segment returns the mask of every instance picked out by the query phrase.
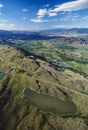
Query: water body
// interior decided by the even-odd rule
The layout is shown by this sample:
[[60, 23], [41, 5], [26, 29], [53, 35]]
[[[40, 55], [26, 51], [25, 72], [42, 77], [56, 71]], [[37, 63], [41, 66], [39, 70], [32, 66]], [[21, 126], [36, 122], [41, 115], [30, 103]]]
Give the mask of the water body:
[[69, 68], [73, 68], [73, 66], [65, 62], [59, 62], [59, 65], [63, 67]]
[[4, 75], [5, 77], [5, 72], [0, 72], [0, 80], [3, 79]]
[[25, 88], [23, 91], [24, 96], [26, 97], [29, 102], [29, 104], [30, 104], [40, 109], [41, 110], [48, 111], [46, 112], [51, 112], [57, 114], [71, 114], [76, 113], [76, 107], [74, 103], [70, 101], [66, 102], [63, 101], [52, 96], [41, 94], [40, 94], [33, 90], [29, 88]]

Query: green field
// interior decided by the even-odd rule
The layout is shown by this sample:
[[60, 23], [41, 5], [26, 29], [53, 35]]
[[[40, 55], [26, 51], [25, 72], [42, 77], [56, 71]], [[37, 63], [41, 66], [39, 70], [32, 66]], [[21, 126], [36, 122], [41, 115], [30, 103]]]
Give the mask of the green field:
[[[51, 44], [49, 41], [42, 41], [38, 40], [40, 41], [25, 41], [21, 43], [21, 40], [20, 42], [16, 41], [15, 43], [17, 47], [19, 46], [28, 52], [31, 52], [39, 56], [41, 56], [47, 59], [47, 61], [51, 62], [59, 67], [59, 62], [67, 62], [65, 63], [69, 64], [73, 66], [73, 69], [68, 67], [70, 69], [71, 69], [76, 72], [82, 74], [80, 75], [84, 75], [86, 78], [88, 75], [88, 49], [87, 51], [88, 47], [87, 44], [85, 48], [85, 44], [83, 48], [83, 46], [76, 46], [75, 48], [74, 44], [70, 45], [67, 43], [66, 44], [54, 43]], [[65, 70], [65, 65], [64, 68]], [[63, 69], [63, 66], [62, 67]]]

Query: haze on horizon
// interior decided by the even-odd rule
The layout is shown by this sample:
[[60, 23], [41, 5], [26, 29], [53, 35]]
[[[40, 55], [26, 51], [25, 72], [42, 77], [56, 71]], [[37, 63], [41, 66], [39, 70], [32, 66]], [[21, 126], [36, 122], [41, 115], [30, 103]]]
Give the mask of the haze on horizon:
[[0, 0], [0, 30], [39, 30], [57, 28], [88, 28], [88, 0], [49, 0], [43, 0], [41, 3], [41, 0], [18, 0], [8, 0], [8, 2], [5, 0]]

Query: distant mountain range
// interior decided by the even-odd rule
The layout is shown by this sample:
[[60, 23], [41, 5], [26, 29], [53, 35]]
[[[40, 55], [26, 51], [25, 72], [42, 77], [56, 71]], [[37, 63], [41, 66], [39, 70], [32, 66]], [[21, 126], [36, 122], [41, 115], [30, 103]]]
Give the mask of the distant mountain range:
[[52, 29], [43, 31], [41, 32], [46, 32], [59, 33], [64, 33], [62, 34], [67, 33], [75, 33], [84, 34], [88, 34], [88, 28], [73, 28], [71, 29]]
[[37, 32], [23, 31], [10, 31], [4, 30], [0, 30], [0, 38], [3, 39], [11, 39], [24, 40], [47, 40], [52, 38], [56, 38], [56, 36], [51, 36], [47, 35], [44, 33], [42, 34], [41, 32]]
[[88, 34], [88, 28], [74, 28], [68, 29], [61, 28], [57, 29], [50, 29], [39, 31], [21, 31], [19, 30], [15, 31], [17, 30], [10, 31], [4, 30], [0, 30], [0, 35], [3, 34], [34, 34], [42, 32], [52, 32], [56, 33], [54, 32], [65, 33], [77, 33], [84, 34]]
[[67, 35], [68, 36], [75, 37], [76, 35], [76, 37], [80, 35], [86, 35], [84, 36], [88, 35], [88, 28], [74, 28], [70, 29], [53, 29], [38, 31], [33, 31], [35, 32], [31, 31], [14, 31], [0, 30], [0, 38], [8, 39], [9, 38], [14, 39], [29, 40], [47, 40], [53, 38], [51, 39], [56, 38], [63, 37]]

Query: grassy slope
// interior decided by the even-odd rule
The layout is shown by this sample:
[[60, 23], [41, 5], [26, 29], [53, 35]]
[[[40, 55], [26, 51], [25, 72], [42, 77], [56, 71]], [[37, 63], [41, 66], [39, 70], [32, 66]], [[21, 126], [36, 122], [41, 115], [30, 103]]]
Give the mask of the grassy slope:
[[[78, 74], [75, 73], [69, 70], [61, 71], [57, 71], [51, 67], [47, 66], [46, 62], [44, 62], [41, 60], [37, 59], [37, 61], [33, 60], [35, 59], [30, 59], [30, 57], [24, 56], [23, 52], [18, 51], [11, 47], [12, 48], [5, 46], [0, 46], [0, 57], [1, 61], [4, 65], [0, 66], [0, 71], [5, 71], [6, 73], [5, 77], [0, 81], [0, 116], [0, 129], [3, 130], [52, 130], [56, 129], [67, 130], [71, 128], [73, 130], [86, 130], [88, 129], [87, 123], [88, 103], [88, 99], [79, 95], [80, 94], [75, 94], [69, 91], [64, 90], [60, 88], [59, 87], [59, 86], [48, 83], [42, 81], [38, 81], [32, 78], [35, 77], [40, 78], [42, 79], [51, 81], [67, 87], [70, 87], [76, 90], [85, 92], [86, 94], [88, 91], [87, 87], [88, 83], [88, 80]], [[34, 89], [38, 92], [44, 94], [48, 94], [52, 96], [56, 97], [62, 100], [73, 100], [77, 107], [78, 111], [77, 113], [82, 114], [80, 115], [76, 115], [73, 117], [62, 117], [54, 115], [54, 114], [43, 111], [40, 110], [35, 107], [31, 106], [23, 96], [22, 92], [24, 87], [30, 87]], [[27, 73], [29, 73], [33, 74], [33, 77], [28, 76], [27, 77]], [[13, 67], [17, 68], [13, 71], [9, 70]], [[70, 126], [67, 125], [70, 123]], [[80, 129], [79, 129], [79, 125], [80, 125]], [[81, 82], [81, 84], [78, 83]], [[71, 123], [74, 122], [76, 123]]]

